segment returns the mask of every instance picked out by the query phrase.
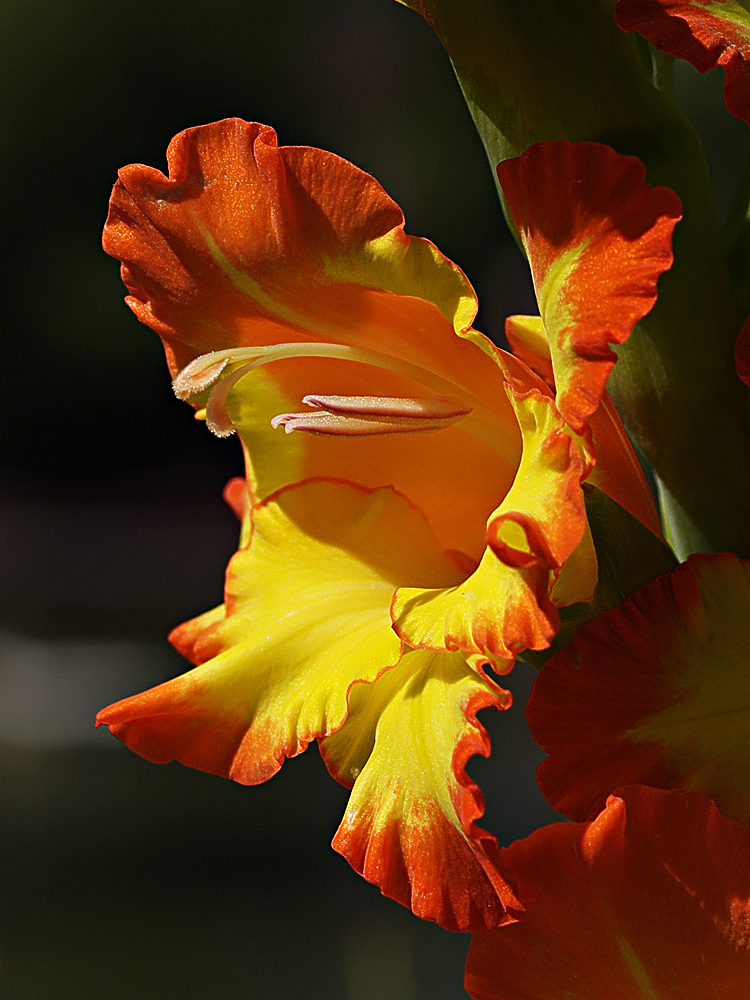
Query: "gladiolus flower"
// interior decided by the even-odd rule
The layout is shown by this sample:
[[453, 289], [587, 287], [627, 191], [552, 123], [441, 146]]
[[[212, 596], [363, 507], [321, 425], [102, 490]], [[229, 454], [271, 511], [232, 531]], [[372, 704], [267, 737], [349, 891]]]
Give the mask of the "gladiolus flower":
[[[124, 169], [113, 192], [104, 248], [122, 261], [131, 309], [163, 337], [177, 395], [193, 402], [214, 433], [239, 433], [246, 456], [247, 481], [233, 481], [226, 495], [244, 523], [240, 548], [229, 564], [224, 605], [176, 629], [171, 640], [197, 667], [181, 677], [109, 707], [97, 718], [136, 751], [154, 762], [175, 760], [252, 785], [265, 780], [317, 738], [328, 769], [353, 792], [334, 844], [366, 878], [422, 916], [456, 929], [493, 926], [519, 905], [496, 867], [496, 841], [474, 824], [484, 811], [481, 794], [464, 770], [469, 756], [490, 749], [475, 712], [511, 703], [486, 670], [506, 672], [520, 650], [546, 648], [558, 627], [557, 605], [590, 598], [597, 566], [586, 528], [581, 482], [592, 472], [596, 447], [612, 494], [646, 521], [653, 515], [648, 490], [621, 428], [598, 433], [590, 422], [605, 384], [596, 371], [589, 404], [568, 421], [550, 384], [471, 328], [477, 300], [465, 276], [427, 241], [404, 234], [402, 213], [371, 177], [334, 155], [305, 147], [278, 147], [271, 128], [231, 120], [181, 133], [168, 148], [169, 177], [139, 164]], [[656, 277], [670, 265], [670, 234], [680, 211], [671, 192], [653, 189], [630, 237], [652, 260], [639, 316], [654, 303]], [[571, 245], [561, 266], [548, 242], [546, 261], [561, 279], [544, 293], [562, 318]], [[605, 205], [599, 202], [582, 230], [586, 245], [597, 246], [598, 227], [614, 229]], [[591, 149], [574, 154], [564, 142], [566, 162], [579, 170], [570, 201], [581, 200]], [[609, 303], [619, 317], [595, 324], [600, 353], [616, 323], [638, 320]], [[573, 343], [576, 386], [585, 384], [589, 361]], [[551, 347], [555, 378], [566, 370], [556, 342]], [[609, 151], [639, 190], [629, 159]], [[617, 253], [606, 238], [605, 266], [618, 270]]]
[[474, 1000], [665, 1000], [728, 1000], [746, 995], [750, 974], [750, 831], [723, 817], [711, 800], [699, 794], [659, 791], [634, 784], [610, 797], [603, 812], [592, 823], [558, 823], [541, 829], [501, 852], [502, 867], [526, 908], [521, 920], [473, 936], [467, 963], [466, 989]]

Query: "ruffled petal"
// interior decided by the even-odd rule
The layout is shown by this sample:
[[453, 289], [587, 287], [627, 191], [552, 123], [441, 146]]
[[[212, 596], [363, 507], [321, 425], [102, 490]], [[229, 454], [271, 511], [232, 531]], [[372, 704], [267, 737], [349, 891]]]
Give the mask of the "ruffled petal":
[[[327, 358], [305, 357], [277, 361], [247, 374], [226, 403], [248, 453], [248, 477], [257, 500], [293, 482], [316, 476], [353, 479], [372, 489], [390, 483], [425, 511], [445, 547], [465, 551], [478, 561], [483, 546], [482, 525], [511, 484], [521, 442], [490, 348], [464, 336], [476, 312], [476, 296], [462, 272], [426, 240], [406, 235], [402, 212], [372, 177], [332, 153], [306, 147], [279, 147], [272, 128], [232, 119], [180, 132], [168, 149], [169, 176], [141, 164], [124, 167], [113, 192], [104, 237], [105, 250], [120, 260], [133, 312], [162, 336], [173, 374], [204, 353], [227, 349], [286, 344], [337, 344], [382, 355], [386, 368]], [[431, 391], [388, 369], [388, 358], [406, 362], [456, 386], [456, 394], [485, 415], [494, 437], [490, 446], [453, 427], [435, 434], [376, 440], [326, 439], [274, 430], [269, 423], [274, 415], [300, 411], [305, 395], [423, 396]]]
[[512, 488], [487, 523], [487, 544], [506, 565], [520, 568], [542, 563], [557, 571], [575, 549], [583, 536], [586, 518], [580, 485], [589, 470], [583, 450], [566, 425], [554, 402], [541, 383], [534, 383], [525, 367], [509, 354], [501, 356], [507, 378], [506, 389], [522, 434], [523, 450]]
[[741, 0], [620, 0], [615, 9], [616, 22], [623, 31], [637, 31], [663, 52], [687, 60], [702, 74], [721, 65], [725, 71], [724, 98], [727, 109], [750, 125], [750, 6]]
[[677, 787], [709, 794], [726, 815], [750, 825], [750, 673], [747, 666], [750, 643], [750, 563], [729, 553], [694, 556], [669, 574], [654, 579], [634, 592], [625, 602], [579, 628], [572, 642], [542, 668], [527, 704], [527, 716], [534, 739], [549, 752], [537, 771], [540, 787], [553, 806], [576, 820], [594, 816], [614, 788], [634, 782], [665, 788]]
[[622, 155], [599, 143], [548, 142], [535, 144], [520, 157], [501, 162], [497, 172], [512, 217], [530, 262], [539, 308], [549, 339], [559, 410], [576, 433], [583, 433], [586, 421], [597, 409], [616, 356], [609, 345], [624, 343], [638, 321], [655, 305], [657, 278], [672, 265], [671, 236], [682, 210], [678, 196], [665, 187], [651, 188], [644, 184], [645, 168], [637, 158]]
[[552, 824], [500, 852], [503, 869], [526, 909], [519, 922], [477, 934], [473, 937], [467, 962], [466, 989], [474, 1000], [667, 1000], [727, 1000], [747, 995], [750, 971], [750, 831], [722, 817], [713, 802], [700, 795], [631, 786], [610, 797], [606, 808], [593, 823]]
[[[523, 452], [513, 486], [487, 523], [487, 548], [475, 572], [458, 587], [427, 591], [401, 586], [396, 594], [393, 609], [395, 628], [410, 646], [436, 650], [461, 650], [470, 655], [489, 658], [501, 672], [521, 650], [547, 648], [560, 621], [549, 594], [559, 569], [578, 546], [584, 534], [586, 519], [580, 483], [588, 470], [574, 438], [544, 386], [516, 358], [503, 354], [502, 359], [506, 372], [506, 388], [523, 436]], [[589, 598], [596, 576], [596, 563], [592, 557], [587, 573], [580, 576], [582, 592], [570, 596], [577, 601]]]
[[399, 588], [393, 604], [394, 630], [411, 645], [430, 650], [462, 650], [469, 656], [490, 662], [496, 672], [505, 673], [511, 668], [514, 657], [526, 649], [544, 649], [550, 644], [559, 626], [559, 616], [549, 597], [550, 571], [540, 563], [525, 567], [508, 567], [488, 548], [476, 570], [460, 585], [446, 589]]
[[[123, 279], [131, 292], [130, 307], [165, 339], [173, 372], [197, 356], [221, 348], [288, 341], [286, 327], [334, 340], [336, 331], [349, 343], [363, 323], [358, 307], [370, 300], [360, 295], [370, 288], [401, 297], [416, 296], [435, 307], [458, 329], [469, 327], [476, 311], [476, 296], [462, 273], [429, 242], [403, 233], [403, 214], [373, 178], [334, 154], [307, 147], [278, 147], [275, 130], [260, 124], [228, 119], [182, 132], [171, 141], [167, 154], [169, 174], [138, 164], [123, 168], [113, 191], [104, 236], [105, 250], [123, 262]], [[403, 327], [380, 333], [393, 352], [407, 351]]]
[[342, 482], [308, 481], [282, 491], [254, 509], [251, 545], [234, 556], [228, 570], [224, 617], [219, 621], [215, 610], [179, 629], [176, 641], [201, 664], [187, 674], [102, 710], [97, 719], [136, 752], [159, 764], [176, 759], [192, 767], [226, 776], [245, 784], [255, 784], [271, 778], [285, 759], [303, 751], [312, 739], [335, 732], [346, 718], [348, 690], [355, 681], [372, 681], [400, 660], [401, 642], [391, 628], [389, 609], [396, 582], [408, 578], [456, 579], [459, 575], [453, 560], [441, 552], [421, 514], [391, 488], [370, 491]]
[[388, 896], [411, 908], [416, 915], [457, 931], [489, 927], [505, 919], [506, 910], [518, 907], [512, 892], [496, 870], [497, 845], [494, 837], [474, 825], [485, 809], [481, 793], [465, 772], [466, 761], [474, 754], [489, 755], [489, 739], [475, 716], [481, 707], [507, 708], [511, 696], [468, 666], [462, 655], [413, 651], [372, 685], [360, 684], [351, 689], [349, 717], [341, 730], [321, 742], [321, 750], [331, 773], [352, 790], [345, 816], [332, 844], [356, 870]]

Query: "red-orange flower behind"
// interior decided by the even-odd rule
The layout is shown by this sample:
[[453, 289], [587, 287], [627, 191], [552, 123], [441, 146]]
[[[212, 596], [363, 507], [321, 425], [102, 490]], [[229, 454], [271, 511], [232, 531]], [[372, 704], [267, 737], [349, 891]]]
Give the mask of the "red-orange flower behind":
[[660, 791], [633, 784], [611, 796], [603, 812], [591, 823], [549, 825], [500, 853], [503, 869], [526, 908], [520, 921], [475, 935], [468, 955], [466, 988], [474, 1000], [713, 1000], [736, 1000], [747, 995], [750, 971], [750, 831], [723, 817], [711, 800], [699, 794]]

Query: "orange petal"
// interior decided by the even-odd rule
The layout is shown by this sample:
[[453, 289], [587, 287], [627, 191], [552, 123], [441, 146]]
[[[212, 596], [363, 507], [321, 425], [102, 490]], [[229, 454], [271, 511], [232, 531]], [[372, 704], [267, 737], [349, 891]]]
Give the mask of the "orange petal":
[[550, 825], [500, 852], [503, 867], [526, 910], [518, 922], [474, 935], [467, 962], [466, 989], [474, 1000], [680, 1000], [729, 1000], [747, 995], [750, 974], [750, 831], [722, 817], [713, 803], [704, 796], [632, 786], [609, 798], [606, 809], [591, 823]]
[[672, 264], [671, 236], [681, 213], [680, 199], [669, 189], [645, 186], [645, 168], [637, 158], [622, 155], [599, 143], [548, 142], [535, 144], [520, 157], [503, 161], [498, 168], [500, 183], [530, 263], [540, 311], [548, 334], [559, 409], [575, 432], [582, 433], [587, 419], [597, 408], [616, 357], [609, 344], [624, 343], [636, 323], [649, 312], [655, 302], [657, 278]]
[[[333, 154], [307, 147], [278, 147], [274, 130], [261, 124], [230, 119], [183, 131], [171, 142], [167, 154], [169, 178], [153, 168], [135, 164], [122, 169], [112, 194], [104, 236], [105, 250], [123, 262], [123, 278], [132, 295], [129, 303], [140, 319], [164, 336], [173, 372], [198, 355], [235, 346], [289, 341], [288, 330], [351, 342], [345, 331], [358, 306], [368, 302], [367, 289], [377, 289], [397, 296], [420, 295], [461, 329], [469, 326], [476, 311], [476, 298], [464, 275], [427, 241], [404, 234], [402, 212], [372, 177]], [[403, 328], [392, 331], [392, 347], [403, 339]]]
[[202, 353], [238, 347], [323, 341], [373, 351], [428, 370], [457, 386], [457, 394], [490, 411], [497, 434], [507, 439], [509, 459], [453, 427], [422, 439], [331, 441], [274, 431], [268, 423], [276, 414], [299, 411], [304, 395], [349, 395], [414, 396], [415, 383], [392, 372], [352, 362], [315, 358], [278, 361], [248, 375], [227, 404], [249, 454], [248, 474], [257, 500], [290, 483], [314, 476], [353, 479], [370, 488], [391, 483], [425, 511], [445, 547], [466, 551], [476, 560], [481, 553], [483, 523], [511, 484], [520, 441], [491, 351], [462, 336], [476, 313], [476, 296], [462, 272], [426, 240], [406, 235], [402, 212], [373, 178], [336, 155], [307, 147], [278, 147], [272, 128], [232, 119], [180, 132], [168, 149], [169, 176], [140, 164], [124, 168], [114, 189], [104, 236], [105, 250], [122, 261], [131, 309], [163, 338], [173, 374]]
[[104, 709], [97, 718], [139, 754], [158, 763], [174, 760], [251, 785], [273, 776], [285, 758], [302, 752], [313, 738], [333, 733], [346, 719], [348, 690], [355, 681], [372, 681], [401, 658], [401, 642], [391, 629], [389, 607], [397, 580], [455, 579], [458, 574], [452, 559], [442, 554], [421, 514], [390, 488], [370, 492], [342, 482], [308, 481], [283, 491], [254, 509], [252, 542], [232, 558], [227, 575], [225, 618], [212, 611], [177, 631], [177, 643], [201, 664], [185, 675]]
[[620, 0], [614, 13], [619, 27], [625, 31], [637, 31], [663, 52], [687, 60], [702, 74], [721, 65], [725, 72], [724, 95], [726, 106], [731, 113], [750, 124], [750, 12], [747, 6], [738, 0]]
[[469, 667], [461, 655], [415, 651], [406, 653], [400, 664], [371, 685], [357, 684], [350, 694], [350, 714], [341, 730], [321, 742], [321, 750], [331, 773], [346, 785], [353, 786], [346, 813], [332, 844], [363, 877], [379, 886], [384, 894], [412, 908], [416, 915], [457, 931], [495, 926], [518, 903], [496, 870], [497, 846], [494, 837], [475, 826], [484, 809], [481, 793], [465, 772], [466, 761], [474, 754], [489, 755], [489, 740], [475, 713], [483, 707], [507, 708], [511, 696]]
[[671, 573], [657, 578], [635, 591], [623, 604], [602, 614], [578, 629], [572, 643], [542, 667], [527, 705], [527, 718], [535, 739], [550, 754], [537, 770], [540, 787], [555, 808], [578, 820], [594, 816], [614, 787], [635, 782], [666, 788], [677, 787], [709, 794], [726, 815], [750, 824], [750, 675], [747, 668], [750, 643], [750, 562], [726, 554], [694, 556]]

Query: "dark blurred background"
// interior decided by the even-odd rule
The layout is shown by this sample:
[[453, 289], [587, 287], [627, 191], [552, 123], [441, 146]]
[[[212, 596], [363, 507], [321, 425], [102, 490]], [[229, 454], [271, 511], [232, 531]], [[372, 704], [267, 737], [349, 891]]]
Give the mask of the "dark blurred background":
[[[533, 308], [525, 267], [507, 235], [484, 155], [442, 49], [419, 17], [390, 0], [287, 0], [283, 2], [55, 0], [5, 0], [0, 9], [4, 119], [0, 168], [4, 197], [3, 382], [4, 420], [0, 474], [0, 873], [0, 996], [5, 1000], [284, 1000], [435, 1000], [461, 998], [466, 938], [420, 922], [356, 876], [329, 846], [347, 796], [327, 775], [314, 747], [265, 785], [251, 790], [173, 765], [158, 767], [137, 758], [92, 722], [98, 708], [183, 671], [185, 665], [164, 641], [170, 627], [220, 602], [224, 567], [236, 543], [236, 523], [219, 498], [226, 479], [242, 470], [238, 444], [212, 438], [172, 396], [158, 339], [125, 308], [117, 265], [99, 249], [108, 196], [119, 165], [138, 161], [164, 168], [167, 142], [182, 128], [233, 115], [272, 124], [282, 141], [331, 149], [374, 174], [405, 210], [409, 232], [428, 236], [466, 271], [481, 296], [480, 329], [497, 338], [506, 314]], [[509, 679], [518, 701], [510, 712], [484, 719], [493, 736], [493, 760], [470, 765], [490, 800], [486, 824], [506, 844], [554, 817], [533, 785], [538, 752], [525, 731], [522, 708], [532, 673], [521, 664]], [[722, 207], [735, 177], [734, 154], [750, 150], [745, 127], [722, 112], [719, 76], [703, 79], [688, 70], [681, 72], [681, 98], [710, 141]]]

